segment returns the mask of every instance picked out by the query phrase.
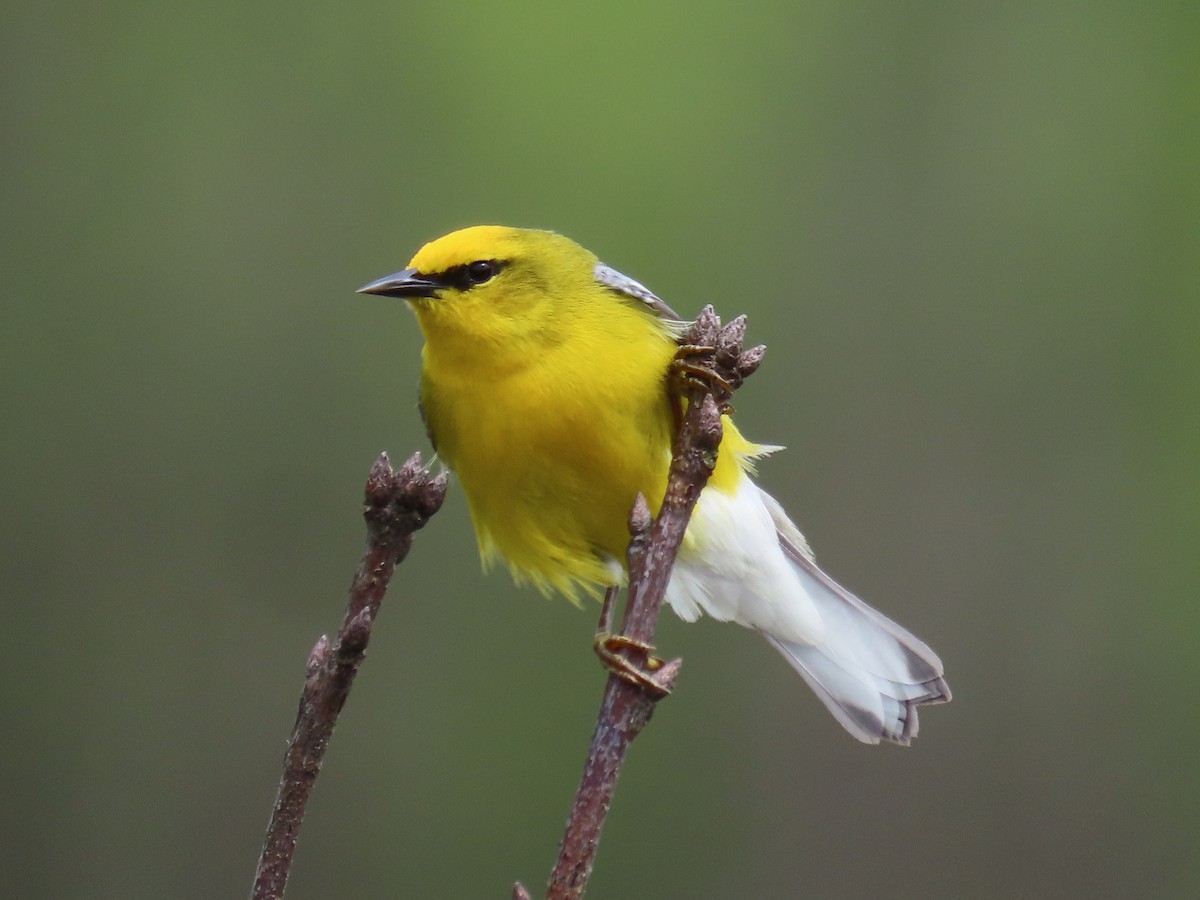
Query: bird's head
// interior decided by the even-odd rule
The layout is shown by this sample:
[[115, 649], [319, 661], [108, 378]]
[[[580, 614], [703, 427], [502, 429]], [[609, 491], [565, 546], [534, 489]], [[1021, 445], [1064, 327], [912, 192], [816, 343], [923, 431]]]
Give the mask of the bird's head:
[[499, 358], [531, 351], [531, 345], [552, 345], [569, 322], [581, 297], [597, 292], [594, 271], [598, 260], [588, 250], [555, 232], [492, 226], [465, 227], [424, 245], [405, 269], [359, 288], [359, 292], [406, 299], [416, 313], [430, 351], [448, 356]]

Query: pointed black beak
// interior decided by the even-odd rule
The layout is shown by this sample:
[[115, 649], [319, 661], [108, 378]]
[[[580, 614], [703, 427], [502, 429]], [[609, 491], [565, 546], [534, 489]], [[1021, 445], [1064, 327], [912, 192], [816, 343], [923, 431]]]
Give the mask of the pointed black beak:
[[443, 285], [421, 274], [415, 269], [409, 268], [374, 281], [358, 289], [358, 293], [400, 298], [436, 298]]

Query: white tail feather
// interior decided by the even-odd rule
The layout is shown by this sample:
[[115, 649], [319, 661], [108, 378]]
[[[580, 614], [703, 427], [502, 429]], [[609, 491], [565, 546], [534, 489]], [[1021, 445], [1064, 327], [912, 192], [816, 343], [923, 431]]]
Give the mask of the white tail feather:
[[816, 565], [806, 542], [776, 501], [765, 493], [761, 494], [779, 533], [780, 545], [791, 562], [802, 585], [826, 626], [822, 641], [811, 644], [791, 642], [768, 634], [768, 639], [796, 669], [843, 726], [861, 741], [874, 744], [883, 739], [907, 746], [918, 733], [919, 724], [917, 708], [920, 704], [946, 702], [951, 698], [942, 663], [928, 645], [836, 583]]
[[734, 493], [703, 491], [687, 535], [692, 544], [678, 558], [668, 591], [668, 601], [689, 622], [704, 612], [722, 621], [732, 621], [761, 631], [806, 681], [838, 721], [859, 741], [876, 744], [883, 740], [908, 745], [918, 732], [917, 706], [951, 699], [940, 659], [924, 642], [838, 585], [815, 564], [807, 543], [776, 501], [745, 477]]

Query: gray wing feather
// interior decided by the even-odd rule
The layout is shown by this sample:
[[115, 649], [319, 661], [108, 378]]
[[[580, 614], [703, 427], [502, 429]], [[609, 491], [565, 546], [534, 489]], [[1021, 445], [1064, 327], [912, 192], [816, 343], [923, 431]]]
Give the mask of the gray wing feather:
[[672, 308], [642, 284], [603, 263], [597, 263], [594, 270], [594, 276], [600, 284], [639, 302], [639, 304], [652, 311], [661, 318], [676, 322], [682, 321]]

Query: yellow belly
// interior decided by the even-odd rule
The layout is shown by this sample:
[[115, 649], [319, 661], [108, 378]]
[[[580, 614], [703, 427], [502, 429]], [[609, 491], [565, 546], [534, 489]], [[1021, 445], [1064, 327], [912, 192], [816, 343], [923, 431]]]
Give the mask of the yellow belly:
[[577, 586], [594, 587], [612, 580], [607, 561], [622, 558], [628, 541], [627, 517], [638, 491], [642, 492], [655, 507], [661, 502], [669, 459], [673, 412], [663, 380], [640, 386], [593, 383], [588, 390], [564, 390], [561, 365], [551, 381], [540, 367], [531, 367], [479, 390], [441, 384], [427, 372], [422, 391], [426, 417], [440, 454], [457, 474], [466, 494], [484, 559], [504, 558], [517, 576], [573, 596]]
[[[669, 336], [647, 333], [644, 340], [626, 347], [622, 357], [590, 356], [576, 343], [569, 354], [550, 350], [516, 372], [464, 373], [462, 364], [444, 365], [427, 351], [421, 394], [426, 421], [442, 458], [456, 473], [466, 495], [485, 565], [501, 557], [517, 579], [576, 598], [580, 587], [593, 594], [614, 580], [613, 561], [623, 567], [629, 538], [627, 519], [639, 491], [656, 513], [665, 491], [674, 429], [674, 415], [665, 377], [677, 346]], [[740, 477], [741, 459], [752, 449], [726, 419], [726, 432], [711, 486], [732, 491]]]

